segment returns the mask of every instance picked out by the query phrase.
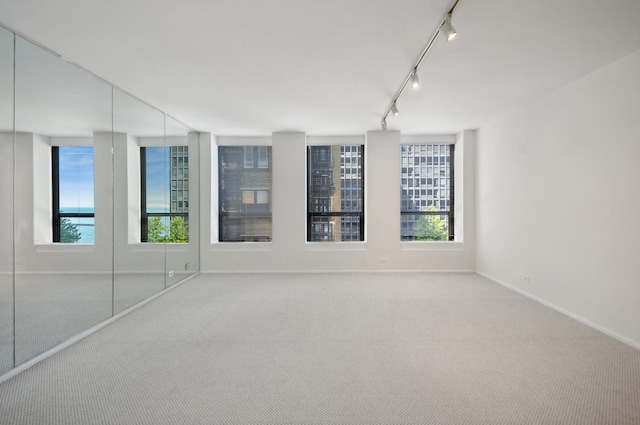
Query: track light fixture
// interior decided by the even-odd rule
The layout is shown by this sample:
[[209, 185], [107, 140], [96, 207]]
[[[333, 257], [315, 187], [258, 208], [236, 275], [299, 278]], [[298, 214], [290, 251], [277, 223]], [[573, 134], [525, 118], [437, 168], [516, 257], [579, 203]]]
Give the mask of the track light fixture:
[[419, 78], [417, 73], [417, 69], [414, 68], [410, 81], [412, 89], [416, 89], [420, 88], [420, 83]]
[[381, 120], [381, 125], [383, 130], [387, 130], [387, 118], [389, 114], [396, 116], [399, 112], [396, 103], [408, 84], [414, 89], [420, 88], [420, 83], [417, 72], [419, 67], [440, 34], [448, 42], [454, 39], [457, 34], [451, 23], [452, 17], [452, 13], [460, 0], [454, 0], [453, 4], [448, 11], [444, 18], [423, 50], [417, 61], [406, 78], [389, 105]]
[[457, 33], [451, 23], [452, 14], [448, 12], [447, 16], [444, 21], [440, 27], [439, 32], [444, 35], [445, 38], [447, 42], [451, 41], [456, 37]]

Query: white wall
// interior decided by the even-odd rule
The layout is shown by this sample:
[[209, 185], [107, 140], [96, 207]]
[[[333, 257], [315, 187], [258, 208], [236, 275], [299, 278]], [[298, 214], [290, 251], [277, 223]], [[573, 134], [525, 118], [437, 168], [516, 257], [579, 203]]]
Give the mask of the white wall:
[[285, 132], [272, 134], [273, 176], [273, 242], [217, 243], [217, 141], [207, 134], [201, 134], [201, 215], [202, 219], [201, 268], [202, 272], [243, 271], [366, 271], [370, 270], [419, 271], [473, 271], [475, 260], [475, 222], [473, 185], [475, 131], [464, 132], [456, 137], [456, 152], [466, 152], [463, 162], [462, 154], [456, 157], [456, 195], [461, 219], [464, 223], [464, 239], [461, 234], [458, 242], [400, 242], [400, 133], [395, 131], [372, 131], [367, 134], [365, 144], [365, 218], [366, 234], [364, 242], [306, 243], [306, 134], [299, 132]]
[[479, 129], [477, 149], [477, 271], [514, 288], [633, 345], [640, 347], [640, 278], [638, 265], [640, 257], [640, 117], [640, 51], [637, 51], [535, 102]]

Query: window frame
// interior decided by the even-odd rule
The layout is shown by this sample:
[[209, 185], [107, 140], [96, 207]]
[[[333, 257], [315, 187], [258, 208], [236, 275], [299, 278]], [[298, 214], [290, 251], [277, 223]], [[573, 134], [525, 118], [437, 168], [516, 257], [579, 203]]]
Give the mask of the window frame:
[[[56, 145], [51, 146], [51, 155], [52, 173], [51, 177], [52, 189], [52, 243], [66, 243], [60, 241], [61, 237], [61, 220], [64, 218], [94, 218], [95, 221], [95, 204], [94, 207], [94, 213], [68, 213], [60, 212], [60, 155], [59, 150], [60, 146]], [[87, 244], [95, 244], [95, 238], [93, 242], [87, 242]], [[94, 165], [94, 173], [95, 171], [95, 163]]]
[[[401, 143], [400, 148], [401, 152], [400, 173], [401, 188], [400, 191], [400, 225], [402, 230], [402, 216], [447, 216], [448, 222], [448, 239], [445, 241], [420, 241], [403, 239], [404, 236], [401, 230], [401, 242], [451, 242], [456, 240], [455, 237], [455, 143], [442, 143], [433, 142], [429, 143]], [[405, 179], [403, 176], [403, 168], [412, 167], [417, 166], [413, 164], [409, 165], [402, 156], [402, 149], [403, 145], [419, 145], [425, 147], [423, 156], [423, 150], [421, 147], [420, 157], [426, 156], [426, 166], [439, 167], [443, 165], [440, 160], [435, 161], [431, 158], [436, 158], [433, 154], [433, 146], [440, 145], [444, 145], [449, 146], [449, 187], [440, 185], [435, 186], [436, 178], [440, 181], [442, 177], [441, 173], [437, 176], [426, 177], [420, 176], [420, 179], [432, 180], [431, 189], [427, 189], [427, 194], [436, 190], [449, 190], [449, 207], [447, 210], [427, 211], [409, 211], [403, 210], [402, 195], [403, 190], [402, 186]], [[423, 191], [422, 184], [417, 188]], [[442, 154], [438, 154], [437, 158], [441, 158]], [[427, 183], [424, 187], [429, 187]]]
[[[147, 172], [146, 149], [149, 147], [156, 147], [169, 148], [169, 152], [171, 152], [171, 147], [176, 145], [172, 145], [170, 146], [140, 146], [140, 216], [141, 214], [140, 229], [141, 243], [157, 243], [148, 241], [148, 223], [150, 217], [168, 217], [170, 222], [175, 217], [180, 217], [184, 218], [186, 223], [188, 223], [189, 212], [171, 212], [171, 204], [169, 200], [169, 213], [152, 213], [147, 211], [147, 180], [146, 176]], [[170, 194], [171, 192], [171, 181], [172, 177], [170, 172], [168, 186]], [[170, 160], [167, 166], [171, 167]]]
[[[253, 140], [240, 144], [221, 144], [217, 146], [217, 168], [218, 172], [217, 183], [218, 189], [217, 193], [218, 201], [217, 221], [218, 231], [218, 243], [270, 243], [273, 238], [273, 202], [272, 198], [273, 192], [273, 149], [271, 144], [257, 143]], [[224, 156], [222, 152], [227, 148], [242, 149], [242, 163], [237, 169], [244, 173], [248, 172], [269, 175], [270, 185], [266, 186], [259, 184], [239, 187], [240, 204], [244, 210], [244, 217], [238, 216], [236, 212], [223, 211], [224, 204], [223, 197], [225, 193], [223, 187], [225, 183], [222, 177]], [[263, 218], [270, 220], [270, 235], [244, 235], [244, 238], [237, 239], [229, 238], [224, 231], [225, 220], [231, 218], [252, 218], [256, 219]], [[245, 203], [245, 192], [252, 192], [253, 203]], [[266, 192], [267, 202], [258, 202], [259, 192]]]
[[[365, 143], [336, 143], [331, 144], [307, 145], [307, 170], [306, 193], [307, 233], [306, 242], [310, 243], [323, 242], [333, 242], [337, 243], [352, 242], [365, 242]], [[361, 183], [359, 200], [360, 206], [360, 211], [310, 211], [314, 205], [320, 206], [320, 203], [314, 202], [319, 199], [329, 199], [328, 204], [330, 209], [330, 197], [320, 197], [312, 198], [311, 182], [313, 181], [312, 170], [312, 149], [321, 148], [331, 148], [335, 146], [357, 146], [360, 150], [360, 168], [359, 179]], [[333, 240], [334, 234], [331, 221], [335, 217], [357, 217], [359, 220], [358, 224], [360, 240]], [[313, 240], [314, 230], [319, 225], [324, 225], [331, 230], [327, 233], [333, 239], [323, 240]], [[325, 176], [315, 177], [315, 179], [330, 179], [335, 183], [330, 186], [336, 186], [333, 170], [329, 170], [329, 176]], [[318, 159], [331, 162], [331, 153], [329, 153], [328, 158], [320, 153], [317, 155], [323, 157]], [[350, 155], [346, 155], [346, 150], [344, 157], [346, 165], [347, 158], [353, 158], [352, 151], [349, 151]], [[342, 170], [346, 169], [340, 164], [341, 173], [337, 178], [340, 183], [342, 179]], [[337, 187], [332, 190], [342, 190], [342, 183]], [[324, 219], [314, 221], [314, 217]]]

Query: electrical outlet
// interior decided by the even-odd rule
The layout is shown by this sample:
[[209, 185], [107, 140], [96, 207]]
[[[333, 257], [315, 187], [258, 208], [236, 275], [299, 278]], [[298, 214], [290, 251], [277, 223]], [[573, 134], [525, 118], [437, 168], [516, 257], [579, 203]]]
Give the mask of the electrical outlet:
[[531, 280], [530, 276], [522, 274], [520, 274], [519, 277], [520, 281], [524, 282], [525, 283], [530, 283], [531, 281]]

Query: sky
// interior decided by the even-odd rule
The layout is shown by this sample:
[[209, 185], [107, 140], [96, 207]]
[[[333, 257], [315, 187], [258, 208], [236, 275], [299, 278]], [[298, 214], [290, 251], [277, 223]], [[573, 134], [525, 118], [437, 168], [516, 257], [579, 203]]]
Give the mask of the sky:
[[147, 200], [147, 211], [161, 212], [157, 210], [162, 210], [168, 212], [170, 208], [170, 195], [169, 191], [170, 173], [170, 168], [169, 164], [170, 158], [170, 147], [146, 147], [146, 154]]
[[[60, 209], [65, 212], [72, 212], [78, 208], [93, 210], [94, 206], [94, 162], [92, 146], [59, 146]], [[169, 165], [170, 147], [147, 147], [146, 151], [147, 161], [147, 209], [154, 212], [169, 211], [169, 193], [170, 169]]]
[[59, 146], [59, 170], [60, 209], [66, 212], [72, 212], [73, 209], [80, 208], [94, 208], [94, 183], [93, 150], [93, 146]]

